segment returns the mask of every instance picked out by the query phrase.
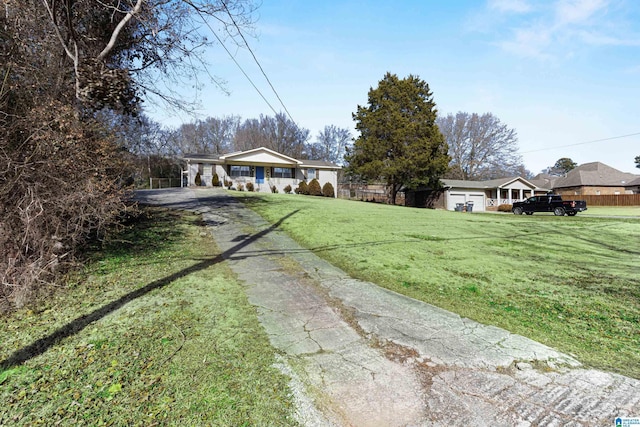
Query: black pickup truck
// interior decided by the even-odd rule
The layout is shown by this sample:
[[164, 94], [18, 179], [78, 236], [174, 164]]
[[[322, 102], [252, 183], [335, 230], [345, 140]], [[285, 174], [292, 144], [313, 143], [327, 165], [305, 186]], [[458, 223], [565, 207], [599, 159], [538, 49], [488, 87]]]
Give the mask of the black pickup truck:
[[549, 195], [537, 196], [531, 197], [521, 202], [515, 202], [512, 206], [512, 212], [517, 215], [526, 214], [531, 215], [535, 212], [552, 212], [558, 216], [563, 216], [566, 214], [570, 216], [574, 216], [579, 212], [587, 210], [586, 201], [563, 201], [560, 195], [547, 194]]

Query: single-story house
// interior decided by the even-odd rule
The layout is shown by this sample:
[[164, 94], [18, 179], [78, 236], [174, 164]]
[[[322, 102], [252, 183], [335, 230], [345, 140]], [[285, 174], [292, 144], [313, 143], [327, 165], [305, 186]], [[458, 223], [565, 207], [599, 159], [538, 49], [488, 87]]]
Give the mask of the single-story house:
[[187, 164], [187, 185], [196, 186], [196, 174], [200, 174], [201, 186], [211, 186], [213, 175], [217, 174], [220, 182], [231, 181], [236, 188], [241, 183], [245, 188], [247, 183], [252, 182], [256, 191], [269, 192], [275, 186], [281, 193], [288, 184], [293, 190], [303, 181], [308, 182], [315, 178], [319, 181], [321, 188], [327, 182], [331, 183], [335, 191], [337, 187], [337, 176], [341, 167], [329, 162], [313, 160], [301, 160], [290, 157], [264, 147], [221, 155], [195, 154], [187, 154], [183, 157]]
[[462, 204], [473, 203], [473, 211], [497, 210], [498, 206], [502, 204], [511, 204], [516, 201], [523, 200], [536, 194], [537, 187], [532, 183], [521, 177], [511, 177], [498, 179], [482, 181], [472, 181], [445, 179], [441, 180], [444, 185], [445, 209], [450, 210], [455, 210], [456, 205], [462, 203]]
[[512, 177], [483, 181], [476, 181], [445, 179], [441, 179], [443, 190], [435, 193], [429, 190], [406, 191], [406, 204], [410, 206], [440, 208], [454, 211], [458, 205], [473, 204], [473, 211], [485, 211], [496, 210], [500, 204], [511, 204], [516, 201], [523, 200], [536, 194], [545, 194], [548, 190], [541, 188], [521, 177]]
[[563, 196], [590, 195], [606, 195], [629, 194], [636, 194], [640, 193], [640, 175], [625, 173], [600, 162], [593, 162], [583, 164], [575, 168], [562, 177], [557, 177], [552, 181], [551, 186], [554, 192]]

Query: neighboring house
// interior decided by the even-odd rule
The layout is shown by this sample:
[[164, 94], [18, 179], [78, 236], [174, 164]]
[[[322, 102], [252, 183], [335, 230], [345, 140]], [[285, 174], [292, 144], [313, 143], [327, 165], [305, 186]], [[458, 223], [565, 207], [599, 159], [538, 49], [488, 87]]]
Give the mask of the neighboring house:
[[446, 179], [441, 179], [443, 190], [435, 193], [429, 190], [406, 191], [406, 206], [440, 208], [450, 210], [455, 210], [457, 205], [473, 204], [473, 212], [497, 210], [498, 206], [502, 204], [511, 204], [515, 201], [519, 201], [540, 193], [547, 193], [546, 189], [539, 188], [534, 184], [521, 177], [506, 178], [483, 181], [473, 181]]
[[308, 182], [317, 178], [322, 188], [326, 182], [331, 183], [335, 191], [337, 187], [337, 175], [341, 167], [329, 162], [310, 160], [298, 160], [266, 148], [261, 147], [252, 150], [231, 153], [218, 156], [202, 154], [186, 154], [183, 159], [187, 162], [187, 181], [189, 186], [195, 186], [196, 175], [200, 172], [201, 186], [211, 186], [213, 175], [217, 174], [220, 182], [231, 181], [236, 188], [241, 183], [246, 189], [246, 184], [250, 182], [254, 184], [256, 191], [269, 192], [275, 186], [281, 193], [288, 184], [294, 191], [302, 180]]
[[559, 177], [553, 181], [552, 188], [555, 193], [565, 196], [588, 195], [605, 195], [628, 194], [636, 194], [640, 193], [640, 175], [625, 173], [600, 162], [594, 162], [581, 165], [570, 171], [563, 177]]
[[534, 195], [538, 189], [534, 184], [521, 177], [512, 177], [482, 181], [469, 181], [445, 179], [441, 180], [444, 185], [445, 210], [455, 210], [456, 205], [460, 203], [466, 204], [472, 202], [474, 211], [497, 210], [498, 206], [502, 204], [511, 204], [515, 201], [523, 200]]

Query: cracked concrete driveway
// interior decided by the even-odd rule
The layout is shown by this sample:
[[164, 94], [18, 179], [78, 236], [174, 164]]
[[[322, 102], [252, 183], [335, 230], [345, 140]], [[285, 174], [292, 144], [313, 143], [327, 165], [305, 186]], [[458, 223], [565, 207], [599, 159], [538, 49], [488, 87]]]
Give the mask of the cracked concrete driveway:
[[544, 345], [495, 327], [480, 324], [430, 305], [355, 279], [301, 247], [279, 230], [279, 225], [296, 212], [284, 212], [279, 224], [270, 225], [222, 190], [204, 189], [175, 189], [138, 192], [140, 202], [201, 212], [232, 269], [245, 284], [250, 301], [257, 307], [259, 318], [273, 345], [282, 354], [280, 368], [290, 377], [300, 423], [309, 426], [437, 426], [464, 425], [521, 426], [614, 425], [614, 417], [640, 417], [640, 381], [619, 375], [583, 368], [577, 360]]

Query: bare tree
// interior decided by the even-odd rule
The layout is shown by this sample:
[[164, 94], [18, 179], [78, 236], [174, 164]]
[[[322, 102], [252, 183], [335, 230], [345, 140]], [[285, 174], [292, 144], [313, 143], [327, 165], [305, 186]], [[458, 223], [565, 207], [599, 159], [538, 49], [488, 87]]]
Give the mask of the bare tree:
[[127, 209], [125, 184], [134, 169], [130, 164], [131, 153], [146, 153], [150, 161], [154, 152], [169, 155], [169, 147], [165, 145], [159, 125], [139, 119], [138, 135], [131, 138], [131, 129], [118, 131], [116, 125], [132, 125], [118, 120], [119, 114], [138, 115], [140, 100], [155, 95], [175, 106], [184, 106], [178, 92], [181, 82], [189, 81], [198, 86], [197, 75], [206, 68], [199, 53], [211, 43], [201, 31], [205, 23], [231, 37], [251, 23], [251, 0], [4, 0], [0, 23], [0, 309], [25, 303], [43, 285], [53, 280], [70, 265], [88, 239], [104, 236]]
[[182, 153], [223, 154], [233, 151], [233, 141], [240, 124], [240, 116], [225, 116], [221, 118], [211, 117], [191, 123], [184, 124], [174, 131], [172, 137], [172, 143], [178, 152]]
[[479, 115], [475, 113], [458, 112], [455, 116], [451, 113], [445, 117], [437, 117], [437, 125], [444, 136], [449, 147], [449, 154], [452, 159], [447, 177], [455, 179], [474, 180], [490, 179], [516, 175], [523, 169], [522, 160], [518, 152], [517, 135], [515, 130], [500, 122], [498, 118], [490, 113]]
[[309, 130], [300, 127], [281, 112], [274, 117], [266, 116], [261, 115], [259, 119], [248, 119], [240, 125], [234, 139], [234, 148], [237, 150], [244, 150], [262, 147], [268, 148], [283, 154], [296, 158], [302, 158], [304, 154], [305, 145], [309, 137]]
[[353, 138], [349, 129], [345, 128], [340, 128], [333, 125], [329, 125], [319, 132], [315, 143], [307, 145], [307, 153], [309, 158], [318, 160], [322, 160], [338, 164], [343, 164], [346, 150]]
[[188, 104], [179, 91], [185, 82], [196, 87], [200, 85], [199, 76], [208, 74], [214, 83], [222, 87], [222, 80], [209, 74], [207, 64], [204, 60], [203, 49], [214, 44], [201, 29], [207, 24], [212, 30], [221, 29], [223, 34], [233, 39], [241, 28], [246, 31], [251, 30], [253, 6], [249, 0], [11, 0], [6, 0], [7, 16], [32, 14], [40, 24], [48, 39], [55, 39], [59, 48], [71, 64], [75, 96], [83, 105], [95, 108], [108, 107], [134, 111], [143, 96], [149, 98], [154, 95], [174, 107], [184, 107]]

